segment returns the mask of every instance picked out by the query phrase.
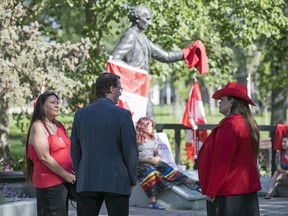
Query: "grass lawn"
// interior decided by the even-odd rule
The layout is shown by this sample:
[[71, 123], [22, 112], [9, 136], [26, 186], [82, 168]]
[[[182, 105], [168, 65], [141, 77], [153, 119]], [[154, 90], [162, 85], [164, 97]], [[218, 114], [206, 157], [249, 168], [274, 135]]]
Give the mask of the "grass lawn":
[[[10, 132], [9, 139], [12, 155], [17, 159], [23, 158], [25, 154], [25, 148], [26, 132], [22, 134], [20, 129], [16, 127], [15, 122], [11, 116], [10, 118], [10, 124], [9, 128]], [[155, 118], [156, 123], [176, 123], [181, 124], [182, 120], [182, 114], [185, 108], [184, 106], [181, 114], [181, 111], [177, 116], [177, 108], [170, 106], [166, 105], [164, 106], [154, 106], [154, 110]], [[183, 130], [181, 133], [181, 163], [188, 165], [191, 169], [191, 163], [186, 159], [185, 142], [185, 134]], [[66, 126], [67, 134], [70, 135], [73, 118], [73, 115], [60, 115], [57, 119], [62, 122]], [[214, 116], [210, 116], [206, 114], [207, 124], [217, 124], [224, 117], [220, 113]], [[163, 132], [167, 132], [173, 155], [174, 153], [175, 146], [174, 137], [174, 130], [167, 130]], [[265, 125], [266, 120], [265, 116], [254, 116], [259, 125]], [[261, 132], [261, 138], [265, 138], [269, 137], [269, 132]], [[270, 116], [267, 118], [270, 119]], [[208, 111], [205, 112], [208, 113]]]

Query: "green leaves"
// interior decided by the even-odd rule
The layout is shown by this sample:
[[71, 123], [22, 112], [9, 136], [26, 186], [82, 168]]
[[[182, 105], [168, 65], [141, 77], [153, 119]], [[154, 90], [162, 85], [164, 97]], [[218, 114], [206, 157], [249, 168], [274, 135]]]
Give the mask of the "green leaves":
[[33, 22], [28, 25], [21, 25], [21, 20], [25, 17], [26, 13], [25, 7], [19, 4], [13, 8], [11, 5], [4, 6], [4, 3], [2, 3], [0, 20], [2, 24], [0, 30], [0, 46], [2, 51], [0, 54], [0, 63], [1, 61], [0, 71], [1, 75], [0, 80], [1, 84], [0, 88], [1, 92], [1, 96], [9, 106], [13, 106], [22, 105], [27, 98], [32, 99], [39, 94], [42, 82], [46, 81], [48, 90], [53, 90], [58, 94], [64, 97], [73, 96], [73, 89], [82, 84], [77, 80], [75, 80], [71, 77], [65, 75], [67, 71], [76, 73], [81, 71], [81, 62], [85, 59], [89, 58], [88, 50], [90, 45], [89, 39], [82, 40], [81, 42], [74, 44], [68, 43], [51, 43], [43, 39], [39, 30], [39, 26], [38, 22]]
[[[272, 80], [275, 87], [284, 85], [279, 79], [270, 79], [272, 67], [280, 68], [281, 74], [286, 73], [284, 65], [287, 60], [287, 7], [284, 0], [246, 0], [242, 1], [234, 0], [210, 0], [206, 1], [198, 0], [189, 1], [185, 0], [163, 0], [141, 1], [133, 0], [129, 1], [121, 0], [110, 1], [80, 0], [71, 0], [61, 1], [53, 0], [39, 1], [31, 0], [28, 12], [18, 7], [17, 14], [10, 7], [5, 16], [13, 16], [7, 21], [17, 23], [30, 21], [27, 17], [37, 14], [33, 20], [37, 20], [41, 24], [35, 29], [34, 33], [45, 35], [48, 41], [62, 42], [67, 41], [79, 42], [81, 38], [89, 37], [91, 44], [89, 48], [90, 59], [84, 58], [71, 59], [60, 55], [56, 59], [60, 65], [61, 71], [65, 71], [65, 76], [82, 84], [77, 88], [81, 96], [73, 99], [84, 102], [90, 93], [91, 86], [98, 74], [103, 71], [107, 60], [121, 34], [130, 24], [127, 17], [130, 7], [140, 4], [147, 6], [151, 10], [153, 26], [145, 32], [149, 39], [164, 49], [169, 50], [178, 50], [191, 45], [195, 40], [199, 39], [205, 44], [208, 57], [210, 72], [204, 77], [200, 77], [196, 70], [189, 71], [185, 66], [184, 62], [169, 64], [160, 63], [152, 60], [151, 72], [164, 78], [173, 74], [174, 81], [190, 81], [193, 75], [205, 80], [206, 85], [217, 86], [237, 77], [247, 75], [251, 56], [260, 51], [263, 57], [260, 63], [254, 66], [253, 77], [256, 84], [260, 87], [270, 84], [266, 79]], [[29, 41], [27, 37], [39, 38], [39, 34], [32, 36], [32, 24], [37, 22], [30, 22], [21, 29], [30, 33], [16, 34], [12, 31], [6, 32], [2, 31], [2, 37], [8, 34], [12, 38], [20, 37], [24, 40]], [[36, 57], [37, 49], [29, 47], [29, 52], [35, 53], [34, 61], [38, 64], [44, 59], [54, 59], [50, 57], [46, 58], [45, 52], [38, 52], [39, 57]], [[23, 56], [28, 54], [28, 49], [21, 52], [23, 44], [13, 43], [9, 44]], [[273, 53], [277, 56], [265, 71], [261, 65], [270, 62], [269, 56]], [[44, 70], [37, 68], [33, 70], [45, 74], [45, 79], [49, 79], [46, 72], [54, 70], [47, 66]], [[85, 59], [85, 69], [78, 64]], [[54, 53], [63, 51], [55, 48]], [[23, 14], [22, 17], [17, 18], [18, 14]], [[43, 7], [41, 12], [36, 8]], [[4, 62], [7, 68], [10, 63]], [[7, 26], [7, 22], [2, 24]], [[240, 56], [239, 52], [244, 53]], [[61, 58], [63, 62], [59, 63]]]

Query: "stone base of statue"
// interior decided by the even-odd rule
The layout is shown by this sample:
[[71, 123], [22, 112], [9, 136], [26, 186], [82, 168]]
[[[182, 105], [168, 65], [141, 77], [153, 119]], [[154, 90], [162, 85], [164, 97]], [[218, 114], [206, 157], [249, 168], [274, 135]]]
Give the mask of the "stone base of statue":
[[[260, 177], [261, 185], [262, 188], [259, 192], [258, 190], [258, 195], [261, 197], [263, 197], [267, 192], [268, 187], [271, 180], [271, 177], [263, 176]], [[275, 193], [274, 191], [273, 196], [278, 197], [288, 197], [288, 186], [286, 185], [278, 184], [275, 189]]]
[[[177, 209], [181, 210], [192, 209], [197, 210], [202, 209], [206, 207], [206, 200], [204, 196], [196, 190], [192, 190], [184, 184], [180, 184], [182, 185], [175, 186], [170, 189], [163, 192], [158, 196], [157, 202], [162, 205], [167, 209]], [[149, 201], [140, 184], [138, 183], [134, 189], [130, 198], [130, 206], [143, 207], [147, 207]], [[195, 171], [185, 171], [184, 174], [195, 179]]]
[[276, 188], [276, 192], [277, 196], [282, 197], [288, 197], [288, 187], [287, 185], [283, 185], [279, 184]]

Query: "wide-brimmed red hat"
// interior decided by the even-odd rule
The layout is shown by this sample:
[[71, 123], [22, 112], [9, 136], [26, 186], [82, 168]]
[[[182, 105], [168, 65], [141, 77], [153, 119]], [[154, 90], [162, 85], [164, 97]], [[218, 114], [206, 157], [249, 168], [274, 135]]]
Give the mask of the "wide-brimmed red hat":
[[247, 88], [244, 86], [238, 83], [232, 82], [228, 82], [228, 83], [225, 87], [221, 89], [216, 91], [212, 96], [212, 98], [216, 99], [220, 99], [224, 96], [231, 96], [240, 98], [246, 101], [250, 104], [254, 106], [256, 106], [255, 104], [248, 95], [247, 92]]

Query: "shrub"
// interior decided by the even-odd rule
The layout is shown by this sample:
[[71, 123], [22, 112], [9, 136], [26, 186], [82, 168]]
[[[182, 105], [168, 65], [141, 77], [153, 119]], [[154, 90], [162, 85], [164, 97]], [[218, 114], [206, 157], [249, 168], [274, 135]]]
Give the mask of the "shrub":
[[20, 196], [20, 194], [16, 192], [12, 187], [11, 189], [7, 183], [5, 184], [1, 183], [0, 186], [0, 204], [4, 204], [13, 202], [20, 201], [23, 199], [28, 197], [28, 196], [24, 194]]

